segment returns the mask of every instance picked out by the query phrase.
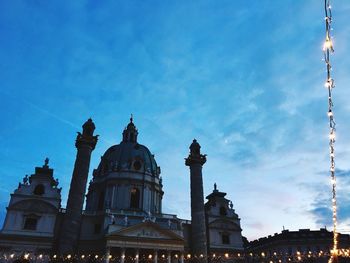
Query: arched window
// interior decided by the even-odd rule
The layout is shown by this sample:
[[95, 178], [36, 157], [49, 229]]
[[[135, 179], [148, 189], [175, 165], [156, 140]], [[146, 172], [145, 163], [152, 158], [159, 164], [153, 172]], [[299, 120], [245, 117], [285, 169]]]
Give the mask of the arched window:
[[98, 204], [97, 209], [99, 210], [103, 210], [104, 208], [104, 203], [105, 193], [103, 192], [101, 192], [99, 196]]
[[42, 184], [38, 184], [35, 188], [33, 193], [36, 195], [42, 196], [45, 192], [45, 189], [43, 185]]
[[220, 215], [222, 216], [226, 216], [227, 214], [226, 208], [223, 206], [221, 206], [220, 209]]
[[135, 209], [139, 208], [139, 202], [140, 196], [140, 192], [138, 188], [135, 187], [131, 189], [130, 202], [130, 208], [137, 208]]
[[35, 215], [26, 215], [28, 216], [24, 216], [24, 220], [23, 229], [26, 230], [35, 230], [37, 229], [37, 225], [39, 217]]

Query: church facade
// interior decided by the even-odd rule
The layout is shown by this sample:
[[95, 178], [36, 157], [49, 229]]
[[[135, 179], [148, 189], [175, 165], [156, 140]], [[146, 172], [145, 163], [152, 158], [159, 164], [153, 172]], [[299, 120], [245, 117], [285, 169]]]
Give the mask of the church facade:
[[[130, 258], [137, 262], [146, 258], [155, 262], [163, 260], [169, 263], [173, 261], [183, 262], [185, 258], [198, 257], [206, 261], [207, 256], [214, 254], [243, 253], [243, 243], [241, 233], [240, 219], [234, 210], [232, 202], [225, 198], [225, 193], [220, 192], [215, 184], [213, 192], [208, 195], [206, 204], [204, 201], [202, 167], [206, 161], [206, 156], [201, 153], [199, 144], [195, 139], [190, 147], [190, 152], [185, 164], [190, 167], [191, 199], [191, 220], [181, 219], [175, 215], [163, 213], [162, 201], [164, 193], [161, 170], [149, 149], [138, 142], [138, 132], [132, 118], [123, 132], [121, 143], [110, 147], [103, 155], [97, 168], [93, 170], [91, 182], [87, 183], [91, 156], [98, 139], [94, 134], [95, 126], [91, 119], [84, 123], [82, 133], [78, 133], [75, 145], [77, 152], [66, 209], [61, 207], [61, 189], [47, 158], [42, 167], [36, 167], [34, 175], [26, 176], [11, 195], [4, 224], [0, 234], [0, 253], [16, 254], [23, 253], [34, 255], [66, 256], [71, 255], [82, 257], [89, 255], [102, 256], [108, 261], [118, 258], [122, 263]], [[85, 209], [82, 208], [86, 197]]]

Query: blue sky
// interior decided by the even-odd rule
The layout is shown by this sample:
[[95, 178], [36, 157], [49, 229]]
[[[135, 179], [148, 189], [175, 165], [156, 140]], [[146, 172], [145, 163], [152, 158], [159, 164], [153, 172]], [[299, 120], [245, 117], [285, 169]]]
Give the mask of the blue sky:
[[[205, 194], [210, 194], [215, 181], [219, 189], [227, 193], [240, 217], [244, 235], [251, 239], [281, 231], [283, 227], [291, 229], [331, 226], [328, 148], [327, 107], [327, 93], [323, 86], [325, 75], [325, 66], [322, 61], [322, 44], [324, 36], [324, 16], [323, 1], [310, 0], [258, 1], [62, 1], [12, 1], [0, 2], [0, 108], [2, 119], [0, 123], [0, 223], [2, 223], [10, 195], [25, 174], [30, 174], [48, 156], [63, 189], [63, 206], [65, 206], [75, 155], [74, 140], [87, 118], [93, 117], [100, 140], [93, 154], [90, 170], [97, 167], [100, 157], [108, 147], [121, 142], [121, 134], [132, 112], [139, 131], [139, 142], [149, 147], [162, 169], [165, 194], [163, 202], [164, 212], [177, 214], [181, 218], [190, 218], [189, 170], [184, 164], [192, 138], [197, 138], [208, 158], [203, 170]], [[336, 51], [332, 59], [337, 87], [334, 91], [335, 113], [337, 124], [336, 160], [338, 179], [340, 229], [345, 232], [350, 230], [350, 178], [350, 123], [350, 111], [348, 83], [350, 28], [348, 24], [350, 2], [343, 0], [333, 4], [335, 47]]]

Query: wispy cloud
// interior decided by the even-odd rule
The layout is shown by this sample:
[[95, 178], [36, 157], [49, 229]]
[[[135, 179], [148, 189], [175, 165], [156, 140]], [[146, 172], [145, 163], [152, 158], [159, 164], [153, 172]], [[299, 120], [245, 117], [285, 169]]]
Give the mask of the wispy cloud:
[[[183, 164], [191, 140], [197, 137], [209, 159], [203, 168], [205, 192], [211, 192], [213, 183], [217, 182], [233, 201], [240, 217], [244, 234], [250, 239], [280, 231], [283, 225], [289, 228], [311, 228], [329, 224], [329, 208], [328, 161], [327, 95], [322, 86], [325, 77], [321, 46], [323, 36], [323, 9], [318, 1], [243, 1], [204, 2], [200, 1], [164, 3], [156, 0], [151, 3], [74, 1], [60, 5], [50, 2], [0, 2], [1, 43], [0, 56], [3, 62], [0, 67], [1, 87], [0, 108], [3, 113], [0, 126], [1, 176], [12, 176], [1, 187], [11, 192], [22, 177], [49, 156], [63, 187], [63, 201], [66, 199], [75, 156], [74, 139], [84, 121], [90, 116], [94, 119], [100, 139], [92, 157], [91, 168], [96, 167], [104, 150], [121, 141], [121, 133], [132, 112], [139, 131], [139, 141], [150, 148], [162, 169], [165, 193], [163, 206], [167, 212], [189, 219], [188, 167]], [[347, 101], [350, 94], [345, 88], [349, 80], [347, 70], [350, 66], [347, 56], [349, 37], [347, 25], [349, 4], [344, 1], [334, 6], [334, 28], [336, 51], [334, 57], [334, 73], [337, 85], [334, 95], [336, 119], [338, 124], [336, 150], [338, 183], [340, 220], [347, 226], [347, 195], [350, 185], [348, 178], [350, 151], [349, 117], [350, 111]], [[179, 203], [173, 201], [179, 194], [179, 189], [184, 189]]]

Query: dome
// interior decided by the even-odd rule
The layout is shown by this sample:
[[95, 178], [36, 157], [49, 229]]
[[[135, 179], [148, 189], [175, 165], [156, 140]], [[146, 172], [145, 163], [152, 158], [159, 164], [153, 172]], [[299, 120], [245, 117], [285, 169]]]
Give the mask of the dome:
[[138, 143], [137, 140], [138, 131], [133, 123], [133, 119], [130, 117], [130, 122], [124, 130], [123, 133], [123, 139], [121, 143], [113, 146], [108, 149], [101, 158], [100, 164], [96, 172], [98, 176], [103, 176], [112, 172], [124, 172], [124, 171], [136, 173], [145, 173], [159, 178], [160, 171], [159, 167], [158, 167], [153, 155], [147, 147]]
[[102, 155], [99, 167], [93, 171], [93, 178], [90, 183], [87, 196], [86, 207], [86, 211], [100, 211], [107, 208], [114, 211], [124, 210], [137, 211], [147, 213], [161, 213], [163, 192], [162, 187], [162, 180], [160, 176], [160, 168], [158, 167], [153, 155], [147, 147], [138, 143], [137, 140], [138, 132], [131, 117], [130, 122], [123, 131], [121, 143], [111, 147]]
[[98, 174], [101, 175], [115, 171], [118, 172], [124, 171], [128, 171], [144, 173], [152, 174], [154, 176], [158, 177], [160, 172], [156, 162], [154, 157], [146, 146], [136, 143], [130, 142], [126, 142], [122, 141], [120, 144], [110, 147], [104, 154], [101, 159], [101, 162], [97, 170]]

